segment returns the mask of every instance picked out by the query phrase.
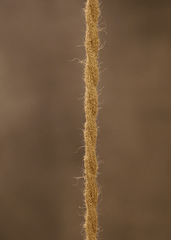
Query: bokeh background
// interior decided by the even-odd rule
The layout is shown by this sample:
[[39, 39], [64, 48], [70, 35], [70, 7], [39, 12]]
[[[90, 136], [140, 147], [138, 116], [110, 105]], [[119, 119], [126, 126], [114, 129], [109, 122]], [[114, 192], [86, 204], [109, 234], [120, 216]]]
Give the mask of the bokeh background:
[[[85, 59], [84, 39], [85, 31], [85, 23], [84, 14], [85, 0], [0, 0], [0, 7], [0, 240], [64, 240], [69, 239], [78, 240], [84, 238], [82, 227], [84, 220], [83, 179], [75, 179], [82, 176], [83, 170], [84, 143], [83, 132], [85, 120], [84, 109], [84, 81], [83, 76], [84, 66], [78, 62]], [[171, 240], [171, 234], [171, 4], [170, 0], [106, 0], [101, 2], [101, 15], [99, 23], [100, 27], [104, 28], [99, 34], [102, 47], [99, 53], [100, 72], [98, 88], [99, 96], [99, 101], [97, 153], [99, 164], [99, 170], [98, 181], [101, 193], [99, 197], [98, 209], [100, 230], [98, 239], [127, 240]]]

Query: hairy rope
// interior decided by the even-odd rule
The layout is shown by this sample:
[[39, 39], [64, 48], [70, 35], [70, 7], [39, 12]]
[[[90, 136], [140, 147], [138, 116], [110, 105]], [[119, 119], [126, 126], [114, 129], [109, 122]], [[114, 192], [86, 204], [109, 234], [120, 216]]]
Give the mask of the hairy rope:
[[87, 0], [85, 9], [86, 29], [85, 44], [86, 54], [86, 58], [84, 74], [85, 88], [85, 96], [84, 103], [85, 115], [86, 119], [84, 132], [85, 148], [84, 164], [85, 182], [85, 188], [84, 192], [86, 209], [85, 218], [85, 222], [84, 227], [86, 235], [86, 240], [97, 240], [98, 221], [97, 210], [98, 192], [98, 188], [96, 180], [98, 167], [96, 155], [97, 126], [96, 122], [96, 118], [98, 113], [98, 99], [97, 86], [99, 74], [98, 63], [97, 59], [98, 57], [99, 44], [98, 31], [98, 20], [100, 13], [99, 4], [98, 0]]

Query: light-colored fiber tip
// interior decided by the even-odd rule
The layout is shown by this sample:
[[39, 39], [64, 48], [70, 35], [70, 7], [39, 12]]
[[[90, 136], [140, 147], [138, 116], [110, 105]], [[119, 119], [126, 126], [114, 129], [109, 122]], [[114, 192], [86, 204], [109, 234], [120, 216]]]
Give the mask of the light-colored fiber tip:
[[98, 188], [96, 180], [98, 167], [96, 155], [97, 126], [96, 121], [98, 110], [98, 100], [97, 85], [99, 76], [98, 61], [97, 62], [99, 46], [98, 27], [98, 19], [100, 14], [99, 1], [97, 0], [87, 0], [85, 8], [86, 30], [85, 40], [86, 58], [84, 75], [85, 87], [85, 94], [84, 105], [86, 121], [84, 130], [85, 150], [84, 162], [85, 186], [84, 194], [85, 200], [86, 209], [85, 216], [85, 222], [84, 227], [86, 236], [86, 240], [97, 240], [98, 222], [97, 208], [98, 194]]

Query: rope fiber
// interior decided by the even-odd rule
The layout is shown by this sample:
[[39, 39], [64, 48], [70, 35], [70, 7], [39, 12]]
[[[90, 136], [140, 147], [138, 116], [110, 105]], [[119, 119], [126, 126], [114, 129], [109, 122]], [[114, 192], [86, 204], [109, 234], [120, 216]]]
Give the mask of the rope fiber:
[[84, 129], [85, 151], [84, 160], [85, 188], [84, 193], [86, 209], [84, 227], [86, 236], [86, 240], [96, 240], [97, 238], [98, 223], [97, 206], [98, 197], [99, 193], [96, 179], [97, 175], [98, 165], [96, 155], [97, 126], [96, 122], [96, 118], [98, 113], [98, 100], [97, 85], [99, 76], [98, 59], [99, 42], [98, 31], [98, 19], [100, 14], [99, 1], [97, 0], [87, 0], [84, 11], [85, 12], [86, 26], [85, 42], [86, 56], [84, 75], [85, 87], [85, 92], [84, 105], [86, 121], [85, 124]]

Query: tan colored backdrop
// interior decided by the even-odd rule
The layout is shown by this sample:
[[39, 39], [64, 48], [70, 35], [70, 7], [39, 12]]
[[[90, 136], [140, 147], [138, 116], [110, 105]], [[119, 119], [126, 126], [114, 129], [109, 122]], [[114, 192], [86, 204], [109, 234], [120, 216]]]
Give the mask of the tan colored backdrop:
[[[0, 5], [0, 240], [7, 240], [78, 240], [83, 238], [81, 234], [83, 216], [83, 181], [72, 178], [82, 176], [84, 148], [77, 149], [84, 145], [82, 129], [85, 121], [83, 105], [84, 88], [83, 73], [83, 66], [75, 61], [68, 61], [77, 58], [81, 60], [85, 57], [84, 47], [78, 47], [84, 40], [85, 22], [82, 9], [86, 1], [74, 0], [63, 1], [53, 0], [16, 0], [1, 0]], [[99, 132], [97, 146], [98, 161], [100, 161], [98, 181], [102, 192], [98, 209], [101, 230], [99, 239], [126, 240], [171, 240], [171, 77], [171, 1], [107, 0], [101, 3], [102, 16], [100, 20], [100, 27], [106, 28], [107, 36], [103, 30], [100, 34], [101, 43], [106, 42], [105, 47], [100, 51], [99, 60], [102, 64], [98, 88], [101, 93], [99, 100], [101, 109], [98, 116]]]

